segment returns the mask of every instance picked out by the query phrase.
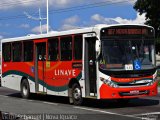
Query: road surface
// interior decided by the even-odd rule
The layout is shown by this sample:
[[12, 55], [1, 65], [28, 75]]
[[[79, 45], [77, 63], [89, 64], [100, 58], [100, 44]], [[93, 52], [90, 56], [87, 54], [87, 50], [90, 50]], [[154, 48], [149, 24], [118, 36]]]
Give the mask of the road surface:
[[160, 119], [160, 94], [159, 94], [155, 97], [150, 97], [138, 99], [131, 100], [129, 104], [122, 105], [114, 101], [104, 100], [106, 101], [84, 99], [84, 103], [82, 106], [78, 106], [70, 105], [68, 101], [68, 98], [64, 97], [51, 96], [39, 95], [33, 94], [30, 99], [22, 99], [20, 93], [17, 91], [9, 89], [2, 87], [0, 87], [0, 110], [3, 114], [2, 117], [4, 117], [4, 114], [11, 115], [21, 116], [22, 117], [29, 120], [30, 119], [32, 120], [33, 118], [39, 120], [70, 120], [70, 119], [75, 120], [98, 120], [112, 120], [110, 119], [117, 120], [137, 120], [144, 119], [148, 120], [152, 119], [156, 120]]

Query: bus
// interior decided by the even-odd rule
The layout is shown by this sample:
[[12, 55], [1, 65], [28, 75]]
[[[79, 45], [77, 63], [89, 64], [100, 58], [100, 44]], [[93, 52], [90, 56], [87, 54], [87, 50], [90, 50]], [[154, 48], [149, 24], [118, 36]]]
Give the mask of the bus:
[[58, 96], [68, 96], [70, 104], [81, 105], [84, 98], [99, 99], [111, 99], [125, 102], [131, 99], [148, 96], [156, 96], [158, 84], [155, 55], [155, 42], [154, 35], [155, 33], [153, 27], [145, 25], [131, 24], [107, 25], [103, 24], [101, 25], [96, 25], [92, 27], [83, 28], [46, 34], [34, 35], [30, 35], [22, 37], [4, 39], [1, 41], [2, 55], [2, 86], [12, 89], [20, 91], [23, 98], [28, 98], [31, 93], [35, 93]]

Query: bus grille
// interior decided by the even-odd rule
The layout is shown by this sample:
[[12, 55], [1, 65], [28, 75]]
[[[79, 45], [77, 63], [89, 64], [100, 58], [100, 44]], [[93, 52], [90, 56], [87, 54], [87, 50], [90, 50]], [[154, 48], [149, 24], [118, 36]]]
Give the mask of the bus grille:
[[124, 92], [120, 92], [119, 95], [122, 96], [130, 96], [143, 95], [148, 95], [149, 94], [149, 90], [144, 90], [146, 91], [140, 91], [136, 93]]
[[133, 83], [135, 84], [131, 83], [118, 83], [117, 85], [121, 87], [125, 87], [134, 86], [132, 87], [137, 86], [147, 86], [148, 83]]

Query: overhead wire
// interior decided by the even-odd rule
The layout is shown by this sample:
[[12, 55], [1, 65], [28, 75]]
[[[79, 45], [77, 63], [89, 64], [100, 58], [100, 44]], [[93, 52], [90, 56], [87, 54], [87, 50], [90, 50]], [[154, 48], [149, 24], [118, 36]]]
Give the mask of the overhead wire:
[[40, 3], [40, 0], [23, 0], [23, 2], [18, 1], [10, 2], [4, 2], [0, 4], [0, 7], [9, 6], [19, 5], [27, 3], [33, 2], [37, 1], [35, 2], [39, 1]]
[[50, 12], [58, 13], [61, 12], [66, 12], [74, 10], [81, 10], [93, 8], [98, 7], [109, 5], [115, 4], [113, 5], [118, 4], [125, 3], [130, 1], [134, 1], [135, 0], [131, 0], [117, 1], [118, 2], [111, 0], [107, 0], [109, 1], [102, 2], [98, 2], [90, 4], [78, 6], [76, 6], [68, 8], [61, 9], [55, 10], [50, 10]]
[[[55, 14], [56, 13], [69, 12], [79, 10], [91, 9], [92, 8], [104, 6], [109, 5], [113, 5], [120, 4], [132, 1], [135, 1], [133, 0], [129, 0], [119, 1], [115, 2], [117, 1], [113, 2], [112, 0], [106, 0], [108, 1], [98, 2], [97, 2], [89, 4], [76, 6], [72, 7], [59, 9], [49, 10], [49, 14], [53, 14], [53, 13]], [[0, 21], [5, 20], [17, 19], [21, 19], [28, 18], [24, 15], [20, 14], [18, 15], [13, 16], [9, 16], [1, 18], [0, 17]], [[43, 11], [42, 15], [46, 15], [45, 11], [44, 13]], [[34, 14], [34, 15], [38, 15], [39, 14]], [[34, 1], [36, 0], [31, 0]], [[31, 14], [33, 15], [32, 13]]]

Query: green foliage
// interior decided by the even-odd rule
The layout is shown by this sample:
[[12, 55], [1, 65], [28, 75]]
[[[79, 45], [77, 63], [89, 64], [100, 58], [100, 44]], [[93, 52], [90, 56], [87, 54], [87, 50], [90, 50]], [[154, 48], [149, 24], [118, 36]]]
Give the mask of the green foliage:
[[155, 33], [156, 37], [159, 37], [160, 33], [159, 35], [160, 31], [160, 0], [137, 0], [137, 1], [134, 6], [134, 9], [140, 13], [140, 14], [144, 14], [145, 12], [146, 16], [145, 14], [146, 18], [146, 22], [145, 24], [152, 26], [155, 28]]
[[157, 75], [159, 78], [160, 76], [160, 70], [158, 70]]

